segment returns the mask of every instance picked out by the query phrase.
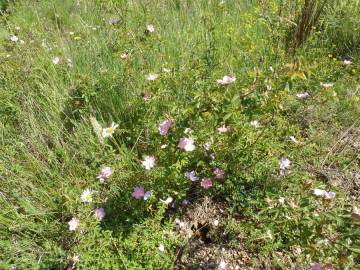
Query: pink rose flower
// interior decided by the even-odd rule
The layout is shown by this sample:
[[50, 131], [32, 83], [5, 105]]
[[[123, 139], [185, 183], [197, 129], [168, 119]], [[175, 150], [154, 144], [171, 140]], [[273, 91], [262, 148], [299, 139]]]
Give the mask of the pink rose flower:
[[144, 197], [145, 193], [145, 191], [143, 187], [141, 186], [137, 187], [135, 187], [133, 193], [132, 192], [132, 197], [136, 199], [140, 199]]
[[210, 189], [208, 188], [212, 187], [212, 182], [211, 178], [207, 177], [203, 177], [205, 178], [202, 178], [200, 185], [205, 189]]
[[144, 166], [146, 170], [148, 170], [152, 169], [155, 165], [155, 157], [151, 156], [145, 156], [143, 162], [142, 160], [142, 165]]
[[105, 212], [104, 208], [96, 208], [94, 212], [94, 216], [99, 220], [102, 221], [105, 216]]
[[218, 83], [222, 85], [228, 85], [236, 81], [236, 77], [234, 76], [230, 76], [226, 75], [221, 79], [217, 80], [217, 84]]
[[172, 123], [172, 121], [168, 119], [164, 121], [158, 126], [158, 128], [160, 135], [164, 136], [167, 135], [168, 132], [170, 127], [171, 127]]
[[96, 178], [100, 180], [101, 183], [103, 183], [103, 182], [111, 177], [113, 173], [113, 170], [109, 167], [105, 167], [101, 169], [100, 173]]
[[71, 231], [75, 231], [79, 225], [80, 224], [80, 220], [78, 218], [74, 217], [68, 222], [70, 232]]
[[225, 174], [224, 170], [220, 169], [221, 168], [217, 168], [212, 172], [215, 174], [215, 178], [220, 179], [224, 179], [225, 175]]
[[194, 151], [195, 149], [194, 140], [191, 138], [181, 138], [178, 145], [179, 148], [185, 150], [187, 152]]

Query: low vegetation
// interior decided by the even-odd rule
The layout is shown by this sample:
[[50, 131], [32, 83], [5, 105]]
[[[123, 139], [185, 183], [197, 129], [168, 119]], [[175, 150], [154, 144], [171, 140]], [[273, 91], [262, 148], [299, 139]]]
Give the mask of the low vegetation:
[[0, 1], [1, 12], [0, 45], [0, 210], [0, 269], [345, 269], [360, 269], [360, 30], [360, 4], [359, 0], [299, 1], [261, 0], [187, 1], [86, 0]]

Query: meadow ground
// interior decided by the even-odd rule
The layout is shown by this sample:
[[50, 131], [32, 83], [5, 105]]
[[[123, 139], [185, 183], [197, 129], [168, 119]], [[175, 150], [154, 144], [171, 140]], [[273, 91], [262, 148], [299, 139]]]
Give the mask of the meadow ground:
[[[80, 0], [13, 1], [0, 0], [0, 269], [320, 269], [360, 269], [360, 2], [356, 0], [303, 1], [257, 0], [192, 1]], [[324, 2], [323, 10], [314, 24], [300, 16], [303, 3], [315, 3], [314, 12]]]

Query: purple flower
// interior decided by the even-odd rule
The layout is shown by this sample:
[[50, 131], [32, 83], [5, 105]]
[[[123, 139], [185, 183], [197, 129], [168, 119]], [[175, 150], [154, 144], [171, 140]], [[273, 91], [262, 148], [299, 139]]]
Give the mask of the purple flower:
[[321, 270], [321, 264], [319, 263], [315, 263], [311, 266], [310, 270]]
[[113, 170], [109, 167], [105, 167], [101, 169], [100, 173], [96, 178], [100, 180], [101, 183], [108, 179], [112, 176], [113, 172]]
[[325, 197], [323, 198], [330, 200], [334, 198], [335, 198], [336, 194], [337, 193], [333, 192], [330, 191], [325, 193]]
[[192, 181], [196, 181], [196, 172], [194, 171], [190, 171], [192, 172], [185, 172], [185, 174], [184, 174], [186, 178], [190, 179]]
[[98, 220], [102, 221], [105, 216], [105, 212], [104, 208], [96, 208], [94, 211], [94, 215]]
[[336, 194], [335, 192], [331, 192], [331, 191], [328, 192], [325, 190], [315, 188], [313, 191], [313, 193], [315, 196], [322, 197], [326, 199], [330, 200], [334, 198], [335, 198]]
[[220, 169], [221, 168], [217, 168], [212, 172], [215, 174], [215, 178], [220, 179], [224, 179], [225, 175], [225, 174], [224, 170]]
[[143, 187], [141, 186], [137, 187], [135, 187], [133, 193], [132, 192], [132, 197], [136, 199], [140, 199], [144, 197], [145, 193], [145, 191]]
[[210, 189], [208, 188], [212, 187], [212, 182], [211, 178], [207, 177], [203, 177], [205, 178], [202, 178], [201, 183], [200, 185], [205, 189]]
[[167, 135], [168, 131], [172, 124], [172, 121], [168, 119], [164, 121], [158, 126], [158, 129], [161, 136]]
[[185, 150], [187, 152], [196, 150], [195, 149], [194, 140], [191, 138], [181, 138], [178, 145], [179, 148]]
[[183, 205], [188, 205], [190, 203], [188, 199], [184, 199], [182, 202]]

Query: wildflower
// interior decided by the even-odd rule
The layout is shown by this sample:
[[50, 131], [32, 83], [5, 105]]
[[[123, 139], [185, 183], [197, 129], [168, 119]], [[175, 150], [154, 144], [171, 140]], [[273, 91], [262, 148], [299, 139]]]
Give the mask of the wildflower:
[[194, 131], [189, 128], [185, 128], [184, 133], [185, 134], [189, 134], [194, 133], [192, 132]]
[[168, 145], [167, 144], [163, 144], [162, 146], [161, 144], [161, 149], [164, 149], [168, 147]]
[[226, 265], [227, 265], [225, 261], [223, 260], [221, 260], [219, 264], [219, 268], [222, 269], [226, 269]]
[[78, 218], [74, 217], [68, 222], [70, 232], [71, 231], [75, 231], [79, 225], [80, 224], [80, 220]]
[[280, 204], [284, 204], [285, 202], [285, 198], [284, 197], [280, 197], [278, 200], [278, 201]]
[[149, 33], [153, 33], [155, 31], [155, 27], [151, 24], [148, 24], [146, 27], [147, 32]]
[[52, 61], [52, 63], [56, 65], [60, 63], [60, 58], [58, 57], [54, 57]]
[[310, 270], [321, 270], [321, 264], [319, 263], [315, 263], [311, 266]]
[[212, 172], [215, 174], [215, 178], [218, 179], [224, 179], [225, 174], [224, 170], [220, 169], [221, 168], [217, 168]]
[[267, 237], [272, 240], [273, 238], [273, 236], [271, 230], [267, 230], [266, 233]]
[[280, 166], [280, 170], [286, 170], [290, 168], [291, 161], [288, 159], [284, 157], [282, 157], [279, 164]]
[[290, 140], [294, 142], [296, 144], [300, 143], [299, 142], [295, 137], [296, 136], [291, 135], [293, 136], [289, 136]]
[[18, 41], [18, 37], [14, 35], [10, 37], [10, 40], [13, 42], [17, 42]]
[[89, 202], [89, 203], [93, 201], [93, 196], [92, 198], [93, 191], [90, 189], [88, 188], [84, 190], [81, 196], [81, 200], [84, 202]]
[[356, 219], [359, 219], [360, 221], [360, 209], [354, 206], [353, 208], [352, 217]]
[[196, 181], [197, 177], [196, 179], [196, 172], [194, 171], [190, 171], [192, 172], [185, 172], [185, 174], [184, 174], [186, 178], [190, 179], [192, 181]]
[[331, 192], [326, 192], [324, 198], [330, 200], [334, 198], [335, 198], [336, 194], [337, 193], [333, 192], [329, 191]]
[[304, 99], [310, 96], [311, 95], [307, 92], [303, 92], [305, 93], [300, 93], [296, 94], [297, 98], [302, 99]]
[[148, 170], [152, 169], [155, 165], [155, 160], [154, 156], [145, 156], [143, 162], [142, 160], [142, 165], [144, 166], [146, 170]]
[[183, 205], [187, 205], [191, 202], [187, 199], [184, 199], [182, 202]]
[[324, 196], [326, 192], [325, 190], [315, 188], [313, 191], [313, 194], [316, 196]]
[[15, 30], [20, 31], [21, 28], [18, 26], [17, 27], [16, 25]]
[[114, 123], [113, 121], [111, 125], [111, 126], [107, 128], [103, 128], [102, 131], [102, 137], [105, 138], [112, 137], [115, 131], [118, 127], [119, 125]]
[[325, 88], [329, 88], [333, 87], [334, 83], [322, 83], [321, 81], [320, 85]]
[[167, 205], [169, 205], [171, 202], [172, 204], [173, 198], [169, 196], [166, 200], [164, 200], [160, 199], [161, 202]]
[[250, 125], [256, 128], [259, 128], [260, 126], [260, 124], [258, 120], [254, 120], [250, 122]]
[[101, 184], [102, 183], [107, 179], [109, 179], [112, 175], [113, 174], [113, 170], [109, 167], [105, 167], [101, 169], [100, 173], [96, 178], [100, 180]]
[[215, 156], [216, 157], [214, 153], [213, 153], [209, 155], [212, 160], [215, 160]]
[[331, 263], [330, 263], [323, 265], [319, 263], [315, 263], [311, 266], [310, 270], [332, 270], [333, 268]]
[[151, 73], [147, 75], [146, 79], [149, 81], [155, 81], [158, 77], [158, 75], [154, 73]]
[[280, 171], [280, 175], [283, 176], [287, 175], [289, 172], [291, 161], [288, 159], [284, 157], [282, 157], [279, 163]]
[[175, 224], [178, 225], [178, 226], [180, 229], [185, 227], [186, 224], [184, 224], [186, 223], [182, 221], [177, 218], [175, 220]]
[[126, 51], [124, 54], [123, 52], [120, 56], [120, 57], [122, 60], [126, 60], [128, 57], [129, 55]]
[[219, 221], [218, 220], [214, 220], [213, 222], [214, 226], [218, 226], [219, 225]]
[[110, 25], [115, 25], [119, 23], [120, 21], [120, 19], [116, 18], [112, 18], [108, 21]]
[[66, 59], [68, 67], [72, 68], [73, 66], [72, 60], [69, 58]]
[[96, 208], [94, 212], [94, 216], [100, 221], [102, 221], [105, 216], [105, 212], [104, 208]]
[[168, 131], [172, 124], [172, 121], [168, 119], [164, 121], [158, 126], [158, 128], [160, 135], [164, 136], [165, 135], [169, 132]]
[[330, 200], [334, 198], [335, 198], [336, 194], [335, 192], [328, 192], [324, 190], [315, 188], [313, 191], [313, 193], [315, 196], [322, 197], [326, 199]]
[[163, 70], [163, 72], [168, 73], [172, 72], [171, 71], [171, 69], [167, 68], [164, 67]]
[[185, 150], [187, 152], [194, 151], [195, 149], [194, 140], [191, 138], [181, 138], [178, 145], [179, 148]]
[[77, 264], [79, 260], [79, 256], [78, 255], [74, 255], [73, 257], [72, 255], [72, 259], [71, 257], [69, 261], [68, 267], [67, 269], [71, 270], [75, 269], [76, 265]]
[[152, 195], [152, 192], [150, 191], [148, 191], [144, 194], [143, 199], [146, 200]]
[[212, 182], [211, 178], [207, 177], [203, 177], [205, 178], [202, 178], [200, 185], [205, 189], [210, 189], [208, 188], [212, 187]]
[[348, 59], [345, 59], [343, 62], [344, 65], [351, 65], [352, 63], [352, 61]]
[[230, 129], [230, 128], [225, 126], [224, 124], [223, 126], [222, 126], [218, 128], [217, 129], [218, 132], [221, 133], [225, 133], [229, 131]]
[[142, 199], [140, 198], [144, 197], [145, 193], [145, 191], [143, 187], [141, 186], [137, 187], [135, 187], [133, 193], [132, 192], [132, 197], [136, 199]]
[[164, 252], [165, 250], [165, 248], [163, 244], [160, 244], [158, 248], [160, 250], [158, 251]]
[[208, 151], [209, 151], [210, 147], [211, 147], [212, 143], [211, 141], [207, 141], [204, 145], [205, 150]]
[[236, 77], [234, 76], [230, 76], [226, 75], [221, 79], [217, 80], [217, 84], [218, 83], [222, 85], [228, 85], [236, 81]]

